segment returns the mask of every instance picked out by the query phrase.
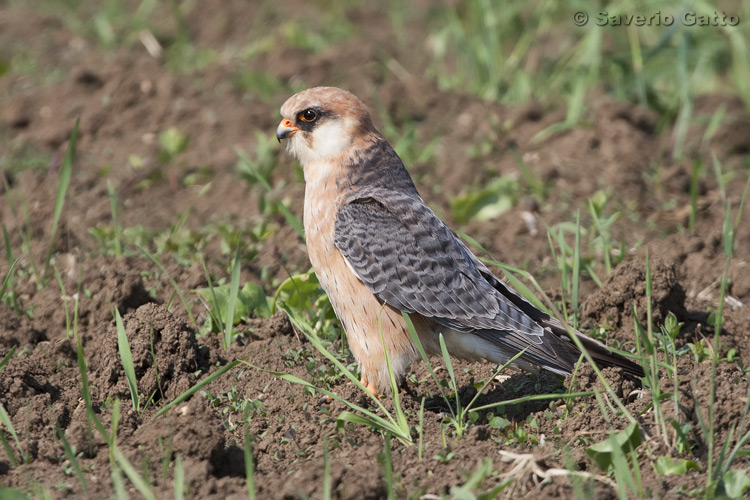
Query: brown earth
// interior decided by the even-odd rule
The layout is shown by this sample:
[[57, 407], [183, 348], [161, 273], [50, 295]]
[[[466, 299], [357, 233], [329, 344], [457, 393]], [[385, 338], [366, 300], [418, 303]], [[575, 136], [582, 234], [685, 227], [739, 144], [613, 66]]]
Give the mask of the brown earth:
[[[490, 221], [472, 221], [459, 229], [472, 235], [500, 261], [531, 271], [554, 300], [562, 296], [544, 227], [572, 220], [580, 208], [584, 228], [592, 223], [585, 202], [601, 189], [609, 193], [608, 211], [626, 214], [613, 226], [613, 241], [627, 241], [626, 258], [598, 288], [591, 278], [582, 282], [582, 324], [606, 332], [613, 345], [634, 349], [632, 303], [645, 323], [645, 252], [649, 252], [653, 283], [653, 318], [659, 326], [671, 311], [683, 324], [676, 348], [713, 338], [707, 308], [716, 309], [724, 260], [722, 234], [724, 209], [718, 185], [711, 174], [701, 178], [695, 232], [685, 231], [690, 212], [690, 174], [694, 158], [709, 160], [713, 151], [733, 176], [727, 184], [727, 200], [739, 207], [750, 148], [750, 115], [729, 98], [710, 96], [697, 99], [694, 115], [708, 118], [724, 103], [729, 118], [706, 148], [701, 124], [691, 127], [684, 161], [671, 160], [671, 130], [660, 130], [650, 112], [603, 95], [591, 96], [586, 124], [535, 143], [534, 135], [564, 118], [564, 111], [535, 104], [509, 109], [468, 95], [440, 90], [424, 73], [429, 65], [414, 47], [423, 47], [428, 25], [417, 17], [409, 20], [401, 42], [388, 16], [362, 6], [347, 13], [354, 34], [314, 52], [298, 48], [281, 34], [279, 14], [239, 1], [204, 3], [185, 17], [194, 46], [219, 52], [222, 57], [188, 74], [171, 71], [136, 41], [108, 51], [73, 30], [64, 16], [0, 2], [0, 56], [7, 60], [23, 52], [48, 74], [11, 72], [0, 78], [0, 158], [6, 187], [0, 191], [0, 218], [24, 273], [15, 277], [15, 288], [28, 316], [0, 302], [0, 356], [17, 349], [0, 374], [0, 399], [30, 460], [15, 466], [5, 450], [0, 450], [0, 485], [36, 492], [46, 489], [55, 497], [96, 498], [113, 496], [108, 445], [87, 418], [75, 341], [67, 335], [75, 306], [94, 408], [106, 429], [111, 429], [116, 398], [121, 402], [116, 447], [146, 476], [158, 498], [172, 497], [175, 460], [181, 457], [191, 498], [238, 498], [246, 495], [244, 441], [250, 436], [258, 498], [322, 497], [326, 448], [329, 452], [334, 498], [383, 498], [387, 493], [383, 436], [363, 426], [337, 425], [336, 418], [346, 406], [242, 363], [160, 418], [154, 413], [211, 372], [241, 357], [269, 371], [282, 371], [326, 386], [344, 399], [371, 406], [363, 394], [338, 376], [281, 314], [240, 326], [246, 334], [224, 351], [217, 336], [200, 332], [206, 310], [194, 295], [187, 296], [199, 324], [193, 324], [164, 272], [137, 252], [119, 259], [102, 252], [90, 229], [113, 224], [106, 181], [115, 185], [122, 227], [170, 228], [186, 213], [190, 230], [227, 221], [251, 229], [264, 220], [259, 188], [239, 179], [235, 147], [253, 154], [260, 140], [256, 130], [271, 138], [278, 119], [278, 107], [294, 89], [323, 84], [347, 87], [370, 104], [379, 125], [389, 116], [397, 129], [417, 121], [417, 141], [422, 147], [437, 137], [436, 154], [429, 162], [408, 165], [429, 204], [452, 224], [450, 199], [501, 174], [520, 177], [515, 150], [548, 192], [543, 200], [529, 196], [510, 211]], [[493, 471], [475, 490], [488, 491], [509, 477], [516, 478], [502, 495], [569, 499], [579, 486], [568, 477], [546, 477], [547, 471], [566, 466], [596, 475], [585, 485], [599, 498], [616, 498], [617, 492], [586, 455], [585, 448], [607, 437], [610, 426], [593, 398], [545, 401], [480, 412], [478, 420], [460, 437], [443, 425], [448, 410], [423, 363], [412, 365], [401, 403], [415, 427], [422, 397], [426, 397], [423, 447], [391, 443], [392, 483], [399, 497], [451, 494], [488, 458]], [[709, 400], [710, 364], [687, 354], [679, 358], [679, 381], [664, 380], [662, 391], [679, 391], [681, 406], [665, 401], [664, 413], [689, 424], [690, 450], [678, 451], [659, 440], [647, 389], [611, 370], [604, 370], [608, 382], [640, 424], [650, 443], [638, 452], [646, 496], [675, 498], [705, 484], [707, 444], [698, 424]], [[737, 349], [738, 360], [718, 365], [715, 424], [719, 443], [741, 417], [750, 390], [743, 366], [750, 364], [749, 276], [750, 212], [745, 208], [729, 273], [730, 282], [720, 354]], [[288, 273], [309, 268], [304, 246], [283, 219], [274, 215], [270, 234], [242, 264], [242, 279], [261, 283], [270, 292]], [[589, 389], [602, 384], [586, 366], [563, 382], [554, 376], [517, 373], [495, 380], [476, 403], [481, 406], [529, 394]], [[75, 119], [80, 118], [78, 153], [61, 225], [52, 249], [63, 289], [53, 280], [40, 291], [27, 270], [45, 260], [61, 163]], [[141, 412], [134, 411], [119, 355], [113, 309], [122, 313], [140, 392], [150, 398]], [[185, 292], [208, 285], [201, 264], [166, 252], [161, 263]], [[279, 148], [273, 183], [298, 215], [303, 191], [292, 161]], [[476, 394], [475, 384], [493, 375], [491, 365], [455, 362], [463, 404]], [[214, 279], [227, 276], [231, 255], [214, 236], [198, 243]], [[695, 459], [703, 469], [676, 476], [657, 475], [651, 466], [654, 454]], [[190, 137], [186, 151], [165, 165], [160, 160], [159, 133], [171, 126]], [[326, 17], [301, 3], [285, 8], [285, 19], [321, 28]], [[245, 71], [263, 72], [275, 83], [267, 94], [249, 92], [237, 83]], [[76, 451], [89, 489], [83, 492], [63, 451], [62, 435]], [[247, 62], [232, 54], [262, 35], [275, 42]], [[20, 170], [9, 162], [29, 151], [41, 152], [45, 168]], [[157, 21], [157, 39], [166, 46], [175, 40], [175, 25]], [[484, 142], [493, 147], [471, 155], [466, 146]], [[531, 231], [523, 212], [531, 211], [539, 231]], [[500, 414], [510, 422], [502, 430], [491, 422]], [[34, 244], [22, 253], [25, 231]], [[747, 457], [739, 457], [734, 467], [748, 468]], [[609, 413], [618, 429], [628, 422]], [[2, 258], [0, 272], [5, 277], [9, 263]], [[23, 201], [29, 221], [17, 209]]]

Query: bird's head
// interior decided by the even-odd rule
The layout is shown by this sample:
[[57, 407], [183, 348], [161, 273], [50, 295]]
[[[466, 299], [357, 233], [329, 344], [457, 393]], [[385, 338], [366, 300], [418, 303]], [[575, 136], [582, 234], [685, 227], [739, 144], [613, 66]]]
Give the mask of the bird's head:
[[295, 94], [286, 101], [281, 108], [282, 119], [277, 129], [276, 134], [278, 140], [284, 139], [288, 140], [287, 149], [299, 159], [303, 168], [317, 162], [328, 162], [334, 160], [374, 129], [368, 109], [356, 96], [349, 92], [335, 87], [316, 87]]

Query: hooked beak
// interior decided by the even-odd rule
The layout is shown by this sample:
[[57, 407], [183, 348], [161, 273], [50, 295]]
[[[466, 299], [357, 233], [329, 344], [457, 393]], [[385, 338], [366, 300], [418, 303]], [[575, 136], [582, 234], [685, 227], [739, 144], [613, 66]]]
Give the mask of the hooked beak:
[[279, 143], [281, 140], [291, 136], [299, 130], [292, 122], [290, 119], [284, 118], [280, 123], [276, 131], [276, 136]]

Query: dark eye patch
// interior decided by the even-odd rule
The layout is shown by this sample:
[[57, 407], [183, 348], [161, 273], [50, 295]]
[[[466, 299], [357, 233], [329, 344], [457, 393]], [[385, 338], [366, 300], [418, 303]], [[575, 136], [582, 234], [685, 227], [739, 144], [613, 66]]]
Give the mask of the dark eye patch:
[[300, 121], [309, 122], [313, 122], [318, 119], [318, 114], [314, 109], [310, 108], [308, 108], [300, 113], [298, 117]]
[[299, 129], [306, 131], [312, 131], [320, 120], [329, 114], [315, 107], [309, 107], [296, 114], [296, 124]]

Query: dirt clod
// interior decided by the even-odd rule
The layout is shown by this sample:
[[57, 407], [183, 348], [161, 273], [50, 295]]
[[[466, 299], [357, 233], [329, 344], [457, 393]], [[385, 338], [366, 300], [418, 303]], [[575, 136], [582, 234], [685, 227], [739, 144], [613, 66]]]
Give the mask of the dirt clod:
[[[645, 326], [647, 319], [648, 298], [646, 294], [646, 263], [640, 259], [629, 259], [618, 265], [603, 284], [602, 288], [589, 295], [582, 304], [582, 315], [593, 319], [599, 324], [606, 324], [618, 328], [633, 319], [633, 306], [639, 322]], [[686, 319], [687, 313], [685, 306], [685, 293], [678, 279], [675, 265], [659, 258], [650, 258], [652, 293], [651, 299], [652, 317], [654, 324], [662, 324], [670, 311], [680, 320]]]

